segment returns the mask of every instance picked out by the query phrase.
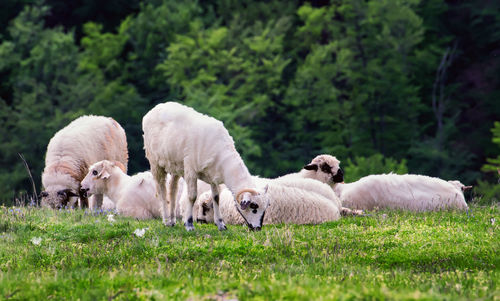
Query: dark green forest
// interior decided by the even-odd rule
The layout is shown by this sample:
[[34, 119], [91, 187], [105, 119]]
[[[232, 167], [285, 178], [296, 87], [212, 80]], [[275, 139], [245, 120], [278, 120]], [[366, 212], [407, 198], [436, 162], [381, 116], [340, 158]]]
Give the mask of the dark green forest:
[[18, 154], [24, 154], [38, 188], [47, 144], [54, 133], [82, 114], [96, 114], [114, 117], [126, 129], [130, 155], [129, 171], [133, 173], [150, 168], [144, 156], [141, 124], [142, 116], [159, 102], [179, 101], [223, 121], [252, 174], [273, 177], [297, 171], [319, 153], [336, 155], [346, 169], [346, 180], [351, 181], [367, 174], [393, 171], [424, 174], [475, 184], [475, 195], [500, 198], [497, 169], [500, 163], [500, 1], [407, 0], [257, 1], [235, 0], [191, 1], [124, 1], [2, 0], [0, 9], [0, 199], [8, 202], [32, 190], [28, 174]]

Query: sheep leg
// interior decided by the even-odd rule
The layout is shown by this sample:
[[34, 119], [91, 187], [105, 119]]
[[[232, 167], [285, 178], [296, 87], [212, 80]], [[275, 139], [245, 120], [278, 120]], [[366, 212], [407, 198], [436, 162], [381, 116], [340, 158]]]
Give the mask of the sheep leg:
[[184, 225], [187, 231], [192, 231], [194, 230], [193, 219], [193, 207], [197, 197], [197, 177], [195, 176], [189, 176], [185, 173], [185, 179], [187, 186], [188, 196], [189, 202], [185, 205], [186, 211], [184, 217]]
[[167, 198], [166, 200], [167, 195], [166, 190], [166, 172], [161, 168], [152, 166], [151, 170], [155, 180], [157, 197], [160, 201], [160, 209], [162, 217], [162, 221], [164, 225], [169, 226], [174, 226], [176, 221], [167, 220], [167, 210], [166, 206]]
[[88, 198], [89, 208], [93, 210], [94, 210], [102, 208], [103, 196], [102, 194], [97, 194], [90, 196], [89, 200]]
[[175, 212], [176, 202], [176, 197], [177, 191], [178, 181], [180, 177], [177, 175], [172, 175], [171, 180], [169, 184], [168, 195], [168, 201], [170, 202], [169, 211], [169, 223], [174, 224], [175, 224], [176, 220]]
[[226, 230], [227, 228], [221, 216], [219, 208], [219, 194], [220, 196], [219, 190], [219, 186], [215, 184], [211, 184], [211, 189], [214, 202], [213, 201], [214, 213], [214, 220], [217, 226], [220, 231]]

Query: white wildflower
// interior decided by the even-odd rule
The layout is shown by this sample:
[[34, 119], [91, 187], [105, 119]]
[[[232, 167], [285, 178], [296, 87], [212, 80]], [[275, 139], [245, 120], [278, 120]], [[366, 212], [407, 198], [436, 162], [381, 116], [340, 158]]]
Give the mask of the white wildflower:
[[115, 222], [114, 215], [112, 214], [108, 214], [107, 216], [107, 220], [110, 222]]
[[33, 237], [31, 240], [31, 242], [35, 245], [39, 245], [41, 244], [42, 238], [40, 237]]
[[494, 218], [490, 218], [490, 221], [492, 225], [495, 225], [496, 219]]
[[143, 237], [147, 229], [148, 231], [148, 228], [143, 228], [141, 229], [136, 229], [133, 233], [138, 237]]

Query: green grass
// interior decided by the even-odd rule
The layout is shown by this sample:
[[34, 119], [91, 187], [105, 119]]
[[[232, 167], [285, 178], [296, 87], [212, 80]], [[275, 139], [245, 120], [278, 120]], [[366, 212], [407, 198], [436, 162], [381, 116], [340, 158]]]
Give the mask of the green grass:
[[[265, 300], [288, 299], [316, 300], [385, 299], [442, 299], [446, 300], [499, 299], [500, 265], [499, 206], [481, 207], [474, 206], [469, 214], [451, 211], [418, 214], [403, 212], [380, 211], [366, 217], [352, 217], [315, 226], [280, 225], [276, 226], [265, 226], [261, 232], [250, 232], [243, 226], [229, 226], [227, 231], [219, 232], [215, 225], [196, 225], [195, 232], [187, 233], [179, 222], [174, 228], [165, 228], [159, 220], [143, 221], [119, 217], [112, 223], [108, 221], [105, 214], [88, 214], [83, 211], [55, 211], [26, 207], [0, 207], [0, 299], [79, 299], [84, 300], [107, 299], [125, 300], [218, 299], [228, 298]], [[143, 238], [133, 235], [135, 229], [148, 227]], [[30, 241], [34, 237], [42, 237], [41, 245], [35, 245]]]

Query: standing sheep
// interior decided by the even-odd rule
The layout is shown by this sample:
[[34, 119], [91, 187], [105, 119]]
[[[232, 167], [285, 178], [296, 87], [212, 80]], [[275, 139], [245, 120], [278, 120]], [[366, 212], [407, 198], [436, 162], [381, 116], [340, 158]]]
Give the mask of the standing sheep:
[[468, 209], [462, 190], [458, 188], [453, 184], [441, 179], [427, 176], [408, 174], [404, 175], [390, 174], [369, 175], [353, 183], [341, 184], [335, 185], [334, 189], [342, 201], [344, 205], [352, 208], [372, 210], [376, 207], [381, 208], [400, 209], [414, 211], [429, 211], [452, 208], [464, 210]]
[[[53, 208], [59, 208], [68, 204], [73, 204], [80, 192], [80, 183], [88, 172], [89, 166], [98, 161], [106, 159], [121, 162], [126, 169], [128, 161], [127, 141], [123, 128], [112, 118], [100, 116], [83, 116], [73, 121], [55, 134], [48, 144], [45, 160], [45, 168], [42, 174], [42, 184], [45, 190], [41, 192], [41, 205]], [[96, 204], [99, 208], [102, 204], [102, 195], [97, 194], [91, 198], [90, 206]], [[87, 198], [80, 194], [80, 200], [82, 206], [87, 204]]]
[[[218, 206], [219, 198], [219, 184], [224, 183], [234, 194], [238, 195], [237, 209], [245, 220], [249, 228], [253, 230], [260, 230], [262, 226], [262, 219], [269, 202], [265, 189], [259, 193], [244, 163], [234, 146], [234, 141], [221, 122], [213, 118], [197, 112], [191, 108], [174, 102], [167, 102], [156, 106], [144, 116], [142, 124], [144, 135], [144, 146], [162, 203], [162, 213], [163, 223], [168, 226], [175, 226], [175, 204], [174, 197], [179, 177], [183, 176], [186, 182], [189, 202], [186, 206], [186, 213], [183, 218], [185, 227], [188, 231], [194, 230], [192, 213], [193, 205], [197, 196], [197, 178], [201, 179], [211, 185], [211, 189], [214, 196], [214, 209], [215, 221], [219, 230], [227, 229], [220, 215]], [[165, 184], [166, 173], [172, 173], [172, 178], [168, 199]], [[168, 215], [166, 205], [167, 199], [170, 203]], [[253, 210], [248, 210], [251, 204]]]
[[[281, 223], [294, 224], [317, 224], [329, 221], [334, 221], [339, 219], [340, 202], [332, 201], [338, 199], [328, 185], [312, 179], [290, 178], [286, 180], [280, 179], [264, 179], [253, 177], [258, 187], [268, 186], [268, 192], [270, 200], [270, 205], [266, 212], [263, 222], [265, 224], [277, 224]], [[225, 221], [229, 224], [242, 224], [245, 222], [234, 206], [234, 196], [226, 189], [222, 189], [220, 196], [220, 212]], [[196, 212], [196, 220], [199, 222], [213, 222], [213, 199], [209, 190], [200, 196], [197, 202], [199, 202], [198, 212]], [[330, 197], [326, 197], [323, 193], [327, 194]], [[338, 202], [338, 206], [334, 205]]]

